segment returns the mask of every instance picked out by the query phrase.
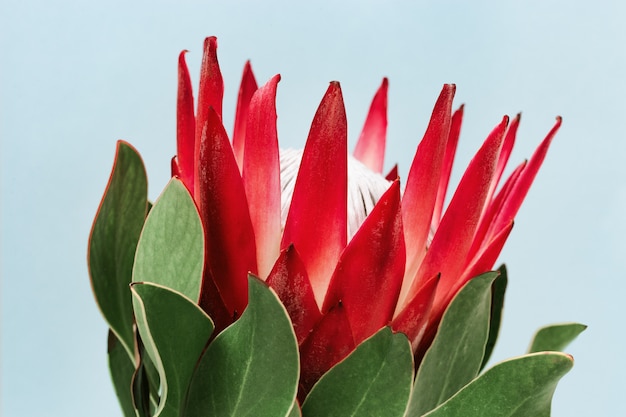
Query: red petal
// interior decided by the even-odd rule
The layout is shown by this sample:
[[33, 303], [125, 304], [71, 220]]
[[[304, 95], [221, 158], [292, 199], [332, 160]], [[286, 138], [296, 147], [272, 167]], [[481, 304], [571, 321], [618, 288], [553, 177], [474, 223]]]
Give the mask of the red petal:
[[[426, 132], [418, 147], [410, 169], [402, 202], [402, 209], [407, 255], [406, 269], [405, 276], [409, 278], [403, 284], [400, 300], [405, 300], [413, 278], [421, 261], [426, 253], [426, 243], [429, 234], [434, 205], [436, 200], [441, 170], [451, 123], [451, 106], [455, 91], [455, 86], [451, 84], [445, 84], [436, 103]], [[429, 276], [433, 276], [436, 272]]]
[[405, 261], [405, 252], [400, 205], [400, 183], [396, 180], [380, 199], [343, 252], [331, 281], [322, 311], [326, 312], [337, 305], [342, 303], [347, 315], [356, 345], [383, 327], [389, 324], [395, 310], [404, 273]]
[[359, 138], [353, 156], [373, 171], [381, 174], [384, 161], [387, 122], [387, 103], [388, 79], [384, 78], [381, 85], [374, 97], [369, 110], [363, 129]]
[[281, 245], [283, 249], [293, 243], [301, 256], [311, 281], [318, 305], [322, 304], [327, 287], [339, 256], [347, 242], [347, 127], [345, 111], [339, 82], [332, 82], [329, 87], [315, 115], [303, 154], [285, 227]]
[[508, 123], [508, 117], [505, 116], [502, 121], [491, 133], [472, 160], [463, 176], [437, 231], [421, 266], [409, 294], [412, 295], [423, 283], [427, 279], [441, 272], [441, 278], [437, 291], [434, 308], [437, 311], [441, 306], [442, 300], [460, 277], [476, 232], [491, 180], [495, 171], [498, 156], [505, 130]]
[[[229, 140], [217, 113], [211, 107], [201, 135], [199, 154], [199, 170], [196, 185], [196, 195], [200, 214], [205, 231], [205, 272], [210, 271], [223, 300], [232, 316], [241, 315], [247, 303], [247, 278], [248, 272], [256, 273], [256, 256], [254, 236], [243, 185], [232, 151]], [[202, 291], [208, 290], [203, 286]]]
[[243, 159], [246, 130], [246, 124], [248, 120], [248, 114], [250, 101], [258, 86], [256, 81], [249, 61], [247, 61], [244, 67], [237, 103], [233, 133], [233, 147], [236, 161], [241, 170], [243, 169]]
[[456, 283], [452, 289], [451, 293], [455, 294], [472, 278], [493, 269], [493, 267], [513, 227], [514, 223], [510, 222], [507, 226], [502, 229], [491, 241], [484, 245], [483, 249], [474, 258], [471, 263], [467, 266], [463, 275]]
[[494, 178], [489, 191], [488, 196], [486, 201], [489, 203], [502, 176], [504, 170], [506, 166], [515, 143], [516, 136], [521, 118], [521, 114], [519, 112], [509, 125], [503, 142], [495, 173]]
[[[222, 116], [223, 84], [222, 77], [217, 58], [217, 39], [214, 37], [205, 38], [203, 58], [201, 68], [198, 98], [198, 104], [195, 137], [197, 139], [195, 143], [195, 160], [197, 165], [199, 157], [200, 139], [211, 107], [221, 121]], [[198, 166], [196, 166], [195, 172], [196, 176], [198, 172]], [[197, 184], [193, 187], [197, 188]]]
[[473, 244], [468, 256], [468, 260], [474, 259], [476, 255], [483, 247], [486, 242], [489, 242], [495, 233], [493, 229], [495, 219], [502, 208], [504, 202], [512, 190], [514, 185], [525, 166], [527, 162], [524, 162], [517, 167], [508, 178], [501, 190], [497, 193], [495, 198], [490, 202], [488, 202], [487, 208], [481, 217], [480, 225], [475, 235]]
[[399, 314], [392, 320], [392, 327], [394, 331], [404, 333], [411, 342], [414, 352], [416, 350], [421, 341], [427, 325], [429, 321], [430, 314], [440, 276], [439, 274], [429, 280], [419, 289], [408, 303], [402, 307]]
[[460, 133], [464, 111], [464, 107], [462, 104], [459, 109], [452, 116], [450, 131], [448, 137], [445, 154], [442, 167], [437, 196], [433, 212], [433, 216], [431, 224], [432, 229], [436, 230], [440, 222], [446, 195], [448, 187]]
[[256, 242], [258, 271], [262, 279], [266, 278], [279, 254], [281, 234], [281, 198], [279, 152], [276, 123], [277, 118], [275, 102], [277, 86], [281, 76], [277, 75], [255, 93], [250, 102], [245, 144], [245, 152], [242, 152], [243, 158], [243, 180]]
[[322, 316], [317, 306], [311, 285], [304, 266], [295, 248], [291, 245], [284, 251], [280, 255], [266, 281], [275, 291], [284, 305], [291, 319], [299, 345], [303, 342]]
[[[205, 267], [202, 280], [201, 292], [198, 303], [201, 308], [210, 316], [214, 323], [215, 327], [213, 335], [217, 335], [229, 325], [237, 318], [225, 305], [223, 298], [221, 296], [210, 271]], [[239, 316], [242, 311], [238, 311]]]
[[544, 160], [549, 147], [554, 136], [560, 127], [562, 121], [561, 117], [557, 117], [557, 121], [546, 137], [538, 147], [521, 173], [519, 178], [515, 183], [493, 225], [493, 230], [499, 230], [513, 220], [530, 188], [535, 177]]
[[171, 176], [180, 178], [180, 170], [178, 164], [177, 158], [175, 155], [171, 160]]
[[393, 181], [399, 178], [398, 167], [398, 166], [396, 163], [394, 166], [385, 177], [388, 181]]
[[300, 351], [301, 374], [300, 378], [301, 388], [301, 394], [306, 395], [318, 379], [333, 366], [347, 356], [356, 346], [353, 339], [348, 318], [343, 307], [340, 304], [326, 313], [312, 332], [301, 346]]
[[193, 196], [194, 190], [194, 179], [195, 175], [194, 166], [195, 138], [195, 126], [194, 103], [191, 80], [185, 60], [186, 49], [179, 54], [178, 71], [177, 115], [177, 156], [178, 176]]

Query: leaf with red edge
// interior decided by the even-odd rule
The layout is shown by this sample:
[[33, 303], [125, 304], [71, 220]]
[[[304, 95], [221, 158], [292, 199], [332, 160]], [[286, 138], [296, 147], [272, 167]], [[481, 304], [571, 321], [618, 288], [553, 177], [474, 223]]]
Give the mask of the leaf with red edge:
[[251, 66], [250, 61], [247, 61], [244, 67], [238, 98], [236, 110], [232, 141], [235, 158], [240, 169], [243, 170], [243, 162], [244, 146], [246, 134], [246, 126], [248, 119], [249, 106], [253, 95], [258, 88]]
[[266, 283], [275, 291], [288, 312], [296, 334], [298, 344], [301, 344], [306, 338], [322, 316], [317, 305], [307, 273], [301, 260], [294, 246], [290, 245], [286, 250], [282, 251], [267, 279]]
[[195, 172], [194, 164], [195, 148], [195, 124], [194, 103], [191, 79], [185, 59], [186, 49], [179, 54], [178, 69], [177, 113], [176, 117], [177, 123], [177, 152], [176, 161], [177, 173], [176, 173], [193, 196]]
[[445, 84], [436, 103], [426, 132], [416, 151], [408, 176], [406, 186], [402, 200], [402, 210], [405, 238], [407, 245], [406, 277], [400, 297], [401, 301], [412, 295], [408, 292], [415, 273], [426, 251], [426, 244], [430, 229], [434, 206], [436, 200], [441, 170], [451, 123], [451, 107], [456, 87], [452, 84]]
[[437, 228], [439, 224], [443, 210], [443, 207], [448, 188], [454, 160], [459, 139], [464, 111], [464, 105], [461, 105], [459, 109], [455, 111], [452, 116], [450, 128], [439, 182], [437, 197], [433, 211], [432, 222], [431, 222], [433, 230]]
[[341, 303], [346, 312], [356, 345], [362, 342], [391, 321], [396, 305], [404, 274], [405, 253], [400, 202], [400, 182], [396, 179], [380, 199], [343, 252], [332, 277], [322, 310], [324, 313]]
[[421, 265], [412, 288], [409, 294], [418, 289], [422, 282], [440, 272], [441, 276], [433, 308], [435, 314], [441, 314], [447, 306], [443, 300], [448, 298], [448, 293], [462, 273], [480, 218], [489, 187], [495, 168], [505, 129], [509, 118], [505, 116], [502, 121], [491, 133], [470, 163], [462, 178]]
[[146, 172], [140, 155], [132, 146], [125, 142], [118, 140], [113, 168], [90, 233], [88, 252], [88, 265], [92, 288], [98, 305], [104, 317], [130, 357], [134, 357], [134, 341], [132, 302], [129, 286], [132, 279], [133, 264], [137, 245], [148, 209]]
[[[193, 174], [198, 175], [198, 171], [203, 165], [198, 165], [201, 145], [200, 141], [211, 107], [221, 121], [222, 115], [222, 105], [224, 88], [223, 81], [217, 58], [217, 37], [207, 37], [204, 42], [204, 49], [200, 77], [196, 117], [194, 161], [197, 163]], [[198, 186], [196, 183], [193, 195], [197, 195], [197, 190]]]
[[276, 122], [276, 95], [277, 85], [280, 80], [280, 75], [276, 75], [265, 85], [256, 91], [250, 101], [243, 158], [243, 181], [256, 242], [259, 276], [264, 280], [267, 276], [280, 252], [281, 226], [281, 194], [279, 149]]
[[387, 103], [388, 79], [384, 78], [381, 85], [378, 90], [373, 99], [362, 131], [354, 151], [353, 156], [373, 171], [378, 173], [382, 173], [384, 161], [387, 124]]
[[301, 367], [300, 388], [298, 396], [301, 402], [319, 378], [337, 363], [347, 356], [356, 346], [345, 309], [340, 303], [325, 314], [304, 342], [300, 346], [300, 359]]
[[332, 81], [315, 115], [304, 150], [284, 231], [281, 246], [282, 250], [293, 243], [299, 252], [310, 278], [318, 305], [321, 305], [331, 276], [338, 259], [347, 242], [347, 124], [340, 84]]
[[414, 352], [421, 341], [429, 320], [431, 310], [436, 290], [440, 278], [439, 274], [427, 281], [417, 292], [411, 300], [403, 306], [399, 313], [393, 320], [391, 325], [394, 331], [404, 333], [408, 338], [412, 345]]
[[196, 184], [198, 188], [196, 201], [205, 231], [205, 272], [201, 293], [211, 288], [204, 282], [212, 277], [228, 311], [232, 317], [242, 313], [247, 303], [247, 272], [256, 273], [256, 252], [253, 231], [243, 184], [234, 158], [229, 140], [217, 113], [211, 107], [201, 136], [199, 155], [199, 170]]

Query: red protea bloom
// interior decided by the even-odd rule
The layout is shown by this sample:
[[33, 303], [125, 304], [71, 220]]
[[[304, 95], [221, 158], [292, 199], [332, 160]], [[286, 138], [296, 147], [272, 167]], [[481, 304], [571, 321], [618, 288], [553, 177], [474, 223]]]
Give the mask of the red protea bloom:
[[195, 115], [191, 83], [183, 52], [179, 58], [179, 83], [177, 125], [177, 155], [172, 162], [173, 174], [179, 176], [194, 197], [205, 229], [205, 268], [199, 304], [214, 318], [218, 330], [225, 327], [240, 315], [247, 303], [247, 273], [259, 274], [278, 294], [291, 316], [301, 352], [302, 386], [305, 393], [322, 374], [385, 324], [408, 335], [418, 360], [430, 343], [442, 315], [452, 298], [469, 279], [492, 268], [513, 226], [513, 220], [543, 160], [552, 138], [560, 126], [560, 118], [528, 162], [521, 163], [496, 192], [515, 140], [520, 115], [510, 123], [507, 116], [495, 127], [469, 164], [445, 212], [443, 208], [463, 115], [463, 107], [451, 113], [455, 85], [444, 85], [424, 137], [418, 147], [402, 193], [395, 169], [386, 178], [381, 175], [386, 137], [387, 79], [383, 80], [371, 107], [352, 159], [347, 153], [347, 123], [340, 85], [332, 81], [316, 113], [303, 152], [278, 150], [275, 100], [279, 74], [258, 89], [249, 62], [244, 69], [231, 143], [222, 123], [223, 83], [216, 56], [217, 40], [213, 36], [205, 41], [197, 109]]

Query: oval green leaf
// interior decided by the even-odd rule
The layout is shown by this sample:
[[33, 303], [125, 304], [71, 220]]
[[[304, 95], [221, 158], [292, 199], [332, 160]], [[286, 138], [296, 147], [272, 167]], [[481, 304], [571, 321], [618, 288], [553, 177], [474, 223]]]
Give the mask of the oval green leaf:
[[147, 198], [147, 180], [144, 166], [140, 156], [132, 146], [122, 141], [118, 141], [114, 165], [104, 195], [93, 223], [89, 239], [88, 262], [92, 287], [98, 305], [105, 319], [124, 347], [130, 358], [134, 357], [133, 317], [131, 295], [128, 287], [132, 278], [133, 263], [138, 239], [146, 217], [148, 203]]
[[552, 398], [558, 382], [573, 366], [573, 360], [571, 356], [557, 352], [542, 352], [511, 359], [496, 365], [477, 378], [440, 406], [424, 416], [431, 417], [549, 417]]
[[194, 301], [198, 300], [202, 276], [204, 249], [204, 243], [202, 225], [195, 205], [190, 194], [180, 180], [173, 177], [155, 203], [146, 219], [137, 247], [133, 273], [133, 282], [153, 282], [175, 290]]
[[497, 272], [488, 272], [470, 280], [453, 299], [443, 316], [433, 343], [426, 353], [418, 370], [407, 416], [420, 416], [438, 406], [449, 398], [478, 375], [482, 362], [488, 337], [491, 312], [491, 287], [498, 274]]
[[124, 417], [135, 417], [135, 410], [133, 404], [133, 400], [131, 388], [135, 367], [124, 347], [112, 331], [109, 330], [108, 339], [108, 347], [107, 351], [109, 368], [114, 388], [123, 413]]
[[183, 402], [196, 364], [214, 329], [212, 321], [193, 301], [181, 294], [165, 287], [149, 283], [134, 283], [131, 288], [138, 331], [147, 352], [159, 373], [161, 384], [161, 400], [153, 416], [166, 417], [178, 417], [181, 413]]
[[184, 415], [188, 417], [201, 416], [227, 417], [288, 416], [296, 397], [299, 374], [299, 356], [296, 338], [287, 312], [276, 295], [265, 283], [250, 275], [248, 280], [249, 286], [249, 298], [248, 305], [241, 317], [217, 336], [204, 353], [193, 376], [190, 386]]
[[535, 335], [529, 349], [529, 353], [545, 351], [562, 351], [582, 332], [587, 328], [587, 326], [579, 323], [564, 323], [562, 324], [557, 324], [544, 327], [538, 330]]
[[503, 263], [498, 270], [500, 274], [494, 281], [492, 285], [491, 314], [489, 328], [489, 333], [481, 366], [481, 371], [485, 366], [490, 358], [496, 343], [500, 327], [506, 289], [507, 288], [508, 280], [506, 267]]
[[307, 417], [327, 417], [366, 416], [403, 417], [410, 395], [413, 376], [413, 357], [409, 341], [403, 333], [393, 334], [389, 328], [385, 327], [371, 337], [360, 344], [351, 354], [328, 371], [314, 386], [302, 405], [302, 416]]

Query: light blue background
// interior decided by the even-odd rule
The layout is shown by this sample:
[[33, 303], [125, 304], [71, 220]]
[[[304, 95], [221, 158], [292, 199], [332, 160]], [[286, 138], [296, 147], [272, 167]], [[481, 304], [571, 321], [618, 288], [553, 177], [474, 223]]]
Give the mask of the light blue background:
[[579, 321], [590, 326], [568, 349], [576, 358], [575, 368], [560, 382], [554, 401], [553, 416], [626, 416], [624, 401], [624, 312], [626, 236], [626, 146], [624, 125], [626, 12], [620, 1], [436, 2], [365, 1], [333, 2], [233, 2], [228, 6], [199, 2], [164, 2], [4, 1], [0, 7], [1, 48], [2, 288], [2, 415], [6, 417], [51, 416], [114, 416], [120, 414], [106, 368], [106, 328], [91, 295], [86, 266], [86, 244], [91, 222], [106, 184], [117, 138], [129, 139], [143, 155], [150, 179], [150, 197], [155, 199], [168, 180], [170, 160], [175, 151], [176, 58], [180, 50], [189, 48], [188, 61], [196, 83], [204, 36], [215, 35], [219, 37], [219, 58], [225, 81], [225, 122], [230, 131], [241, 70], [246, 59], [250, 58], [260, 83], [281, 72], [278, 103], [280, 141], [285, 146], [302, 147], [315, 110], [330, 80], [341, 80], [347, 110], [351, 148], [358, 135], [371, 99], [383, 76], [390, 77], [387, 168], [397, 161], [405, 175], [442, 83], [457, 83], [456, 106], [467, 103], [455, 179], [500, 116], [524, 111], [513, 163], [528, 157], [560, 113], [565, 120], [536, 182], [516, 220], [516, 226], [501, 257], [509, 266], [510, 282], [501, 338], [494, 355], [497, 360], [523, 353], [536, 327], [552, 322]]

